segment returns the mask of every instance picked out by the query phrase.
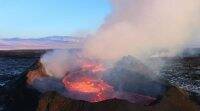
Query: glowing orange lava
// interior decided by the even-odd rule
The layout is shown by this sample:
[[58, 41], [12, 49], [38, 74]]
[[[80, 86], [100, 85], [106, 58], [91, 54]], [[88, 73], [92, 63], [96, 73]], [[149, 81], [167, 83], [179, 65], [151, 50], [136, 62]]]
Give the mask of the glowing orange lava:
[[70, 81], [66, 78], [63, 79], [63, 81], [65, 88], [69, 89], [67, 90], [72, 92], [79, 93], [81, 95], [87, 96], [89, 101], [92, 102], [96, 102], [101, 101], [106, 99], [112, 95], [113, 91], [113, 90], [112, 86], [109, 85], [104, 82], [105, 81], [99, 80], [94, 80], [91, 78], [83, 77], [78, 80], [72, 81]]
[[95, 76], [89, 76], [89, 74], [83, 72], [91, 71], [93, 75], [97, 74], [97, 73], [105, 71], [105, 69], [102, 64], [84, 63], [81, 67], [82, 71], [81, 69], [80, 72], [77, 73], [77, 72], [73, 74], [74, 73], [71, 73], [67, 76], [64, 77], [62, 81], [65, 87], [68, 91], [73, 93], [75, 95], [76, 93], [76, 96], [81, 96], [86, 97], [88, 101], [92, 102], [96, 102], [100, 101], [105, 100], [113, 96], [114, 91], [112, 86], [109, 85], [105, 82], [99, 78]]
[[69, 81], [64, 82], [65, 87], [69, 88], [68, 89], [72, 91], [76, 91], [84, 93], [95, 93], [100, 92], [101, 88], [97, 85], [91, 80], [87, 78], [80, 78], [80, 80], [78, 81], [69, 82]]

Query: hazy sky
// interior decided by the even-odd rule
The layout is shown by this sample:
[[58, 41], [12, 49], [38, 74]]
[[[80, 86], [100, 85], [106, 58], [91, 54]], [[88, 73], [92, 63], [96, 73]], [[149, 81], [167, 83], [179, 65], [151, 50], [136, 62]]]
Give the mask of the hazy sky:
[[103, 22], [105, 18], [109, 13], [111, 9], [108, 0], [0, 0], [0, 38], [15, 37], [39, 37], [55, 35], [70, 35], [80, 31], [80, 32], [89, 31], [95, 31]]

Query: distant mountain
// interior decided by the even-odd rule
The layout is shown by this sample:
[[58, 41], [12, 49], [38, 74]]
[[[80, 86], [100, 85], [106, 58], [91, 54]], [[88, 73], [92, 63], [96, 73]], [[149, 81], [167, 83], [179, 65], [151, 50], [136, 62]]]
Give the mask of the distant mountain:
[[18, 37], [14, 38], [8, 38], [2, 39], [0, 40], [11, 41], [22, 41], [27, 40], [38, 41], [42, 40], [47, 41], [63, 41], [74, 42], [78, 42], [81, 38], [69, 36], [46, 36], [48, 37], [36, 38], [16, 38]]
[[0, 39], [0, 50], [9, 50], [26, 49], [61, 49], [66, 48], [77, 47], [77, 46], [82, 40], [82, 38], [75, 37], [69, 36], [47, 36], [49, 37], [35, 38], [10, 38]]

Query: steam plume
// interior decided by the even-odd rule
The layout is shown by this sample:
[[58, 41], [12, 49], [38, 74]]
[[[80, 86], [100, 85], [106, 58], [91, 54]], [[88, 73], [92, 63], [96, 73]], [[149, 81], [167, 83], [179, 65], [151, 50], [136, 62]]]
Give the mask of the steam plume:
[[55, 50], [50, 52], [49, 52], [43, 55], [43, 57], [41, 59], [41, 63], [43, 64], [48, 75], [56, 78], [62, 78], [66, 73], [72, 66], [75, 63], [71, 62], [75, 59], [72, 58], [74, 57], [69, 54], [67, 50]]
[[192, 37], [192, 33], [196, 28], [200, 26], [199, 22], [200, 2], [199, 0], [111, 0], [111, 2], [113, 9], [111, 13], [107, 18], [105, 22], [93, 37], [90, 38], [86, 44], [85, 48], [88, 54], [103, 59], [111, 59], [115, 60], [125, 55], [133, 55], [139, 58], [143, 57], [151, 53], [151, 51], [160, 48], [169, 49], [174, 55], [181, 49], [182, 45], [186, 42]]

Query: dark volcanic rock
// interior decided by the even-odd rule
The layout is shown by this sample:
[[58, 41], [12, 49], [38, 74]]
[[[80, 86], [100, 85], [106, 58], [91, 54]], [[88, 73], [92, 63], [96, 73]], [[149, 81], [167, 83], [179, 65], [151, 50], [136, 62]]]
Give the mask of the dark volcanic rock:
[[45, 50], [38, 50], [40, 49], [36, 50], [32, 49], [34, 50], [0, 50], [0, 57], [6, 57], [17, 58], [15, 57], [20, 58], [34, 58], [32, 57], [41, 58], [39, 57], [45, 53], [45, 52], [50, 51], [51, 51], [51, 49], [47, 50], [43, 49]]
[[43, 77], [47, 77], [47, 75], [45, 69], [42, 64], [43, 63], [38, 62], [36, 65], [37, 68], [34, 70], [29, 71], [26, 76], [27, 76], [27, 83], [31, 85], [36, 79]]
[[40, 93], [35, 89], [32, 88], [27, 85], [26, 80], [27, 80], [26, 75], [30, 70], [34, 70], [38, 68], [39, 67], [36, 67], [38, 62], [36, 60], [35, 64], [34, 64], [21, 74], [21, 77], [15, 80], [14, 80], [6, 87], [0, 93], [0, 98], [1, 100], [5, 105], [3, 110], [6, 111], [35, 111], [38, 104], [39, 97]]
[[163, 83], [162, 83], [156, 78], [154, 78], [155, 75], [152, 70], [151, 70], [144, 64], [135, 58], [131, 56], [125, 56], [127, 57], [123, 57], [120, 61], [119, 60], [116, 64], [108, 73], [104, 78], [105, 78], [105, 80], [113, 86], [114, 86], [115, 90], [120, 91], [135, 93], [155, 97], [161, 96], [166, 90], [167, 89], [167, 85]]
[[170, 87], [169, 89], [163, 96], [160, 100], [153, 104], [152, 105], [144, 106], [138, 104], [134, 104], [124, 100], [115, 99], [107, 100], [95, 103], [86, 102], [86, 101], [73, 100], [65, 97], [61, 95], [56, 92], [47, 92], [44, 94], [39, 102], [39, 107], [38, 105], [37, 111], [199, 111], [200, 107], [195, 103], [189, 99], [189, 98], [185, 92], [175, 87]]
[[100, 102], [94, 103], [87, 102], [85, 101], [73, 100], [65, 97], [61, 95], [56, 92], [46, 92], [42, 97], [39, 103], [39, 105], [37, 111], [133, 111], [133, 109], [134, 107], [134, 111], [147, 111], [145, 107], [141, 106], [140, 105], [132, 104], [129, 102], [123, 100], [113, 99]]
[[156, 110], [157, 111], [198, 111], [200, 110], [200, 106], [198, 104], [191, 100], [190, 99], [187, 93], [187, 92], [184, 91], [178, 88], [174, 87], [170, 87], [167, 92], [166, 91], [162, 98], [158, 103], [153, 105], [152, 108]]
[[20, 86], [22, 87], [18, 87], [15, 91], [7, 93], [6, 95], [4, 94], [5, 103], [6, 107], [5, 111], [35, 111], [38, 104], [38, 99], [39, 101], [40, 94], [37, 90], [29, 88], [25, 86]]

